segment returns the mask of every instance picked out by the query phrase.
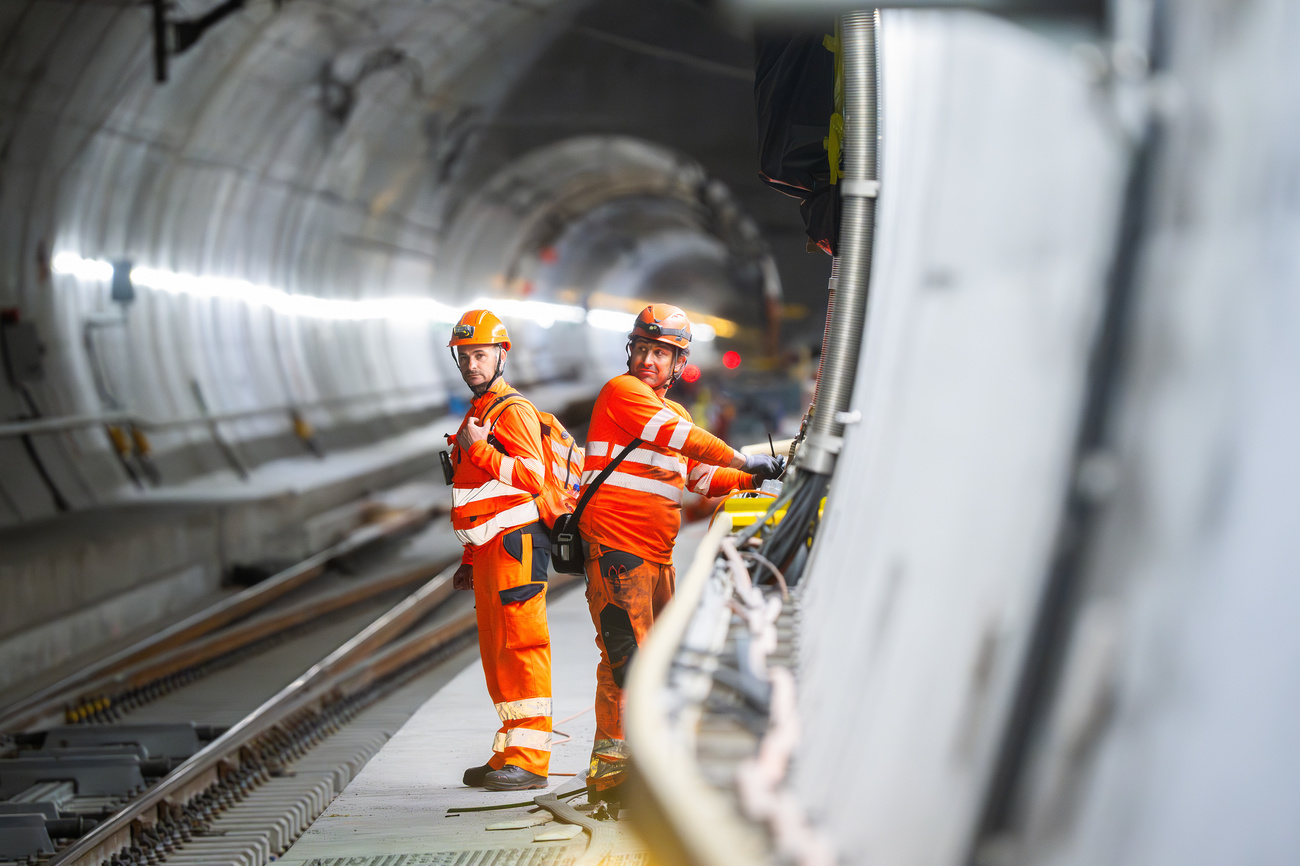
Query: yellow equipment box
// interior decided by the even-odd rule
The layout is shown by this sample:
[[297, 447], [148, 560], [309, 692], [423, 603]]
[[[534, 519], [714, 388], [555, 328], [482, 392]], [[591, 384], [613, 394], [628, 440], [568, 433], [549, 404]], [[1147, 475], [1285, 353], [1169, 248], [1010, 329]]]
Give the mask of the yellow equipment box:
[[[751, 525], [765, 514], [775, 499], [774, 495], [762, 493], [758, 491], [744, 491], [732, 495], [724, 501], [723, 508], [731, 516], [733, 528], [741, 528]], [[785, 516], [786, 507], [782, 506], [767, 523], [772, 526], [778, 525]], [[824, 508], [825, 502], [824, 497], [819, 506], [819, 516]]]

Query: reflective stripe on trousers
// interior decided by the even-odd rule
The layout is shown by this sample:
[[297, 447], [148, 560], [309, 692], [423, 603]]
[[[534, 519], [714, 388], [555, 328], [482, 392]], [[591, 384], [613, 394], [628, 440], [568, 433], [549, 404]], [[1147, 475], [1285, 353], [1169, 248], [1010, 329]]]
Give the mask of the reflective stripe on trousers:
[[496, 703], [495, 708], [501, 721], [522, 719], [552, 715], [552, 698], [529, 698], [519, 700]]
[[551, 732], [519, 727], [497, 733], [494, 738], [493, 747], [494, 752], [504, 752], [510, 748], [530, 749], [540, 751], [551, 752]]

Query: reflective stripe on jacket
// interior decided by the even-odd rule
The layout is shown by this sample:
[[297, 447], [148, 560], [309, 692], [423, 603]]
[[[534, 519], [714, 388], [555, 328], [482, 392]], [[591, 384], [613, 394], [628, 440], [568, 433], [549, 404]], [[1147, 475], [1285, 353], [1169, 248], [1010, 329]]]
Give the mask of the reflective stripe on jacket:
[[628, 454], [594, 493], [579, 521], [583, 537], [611, 548], [628, 552], [657, 563], [671, 563], [675, 539], [680, 527], [680, 509], [684, 488], [709, 497], [752, 487], [751, 475], [727, 467], [736, 452], [721, 440], [692, 423], [689, 413], [679, 404], [662, 398], [633, 375], [623, 374], [606, 383], [596, 400], [588, 433], [583, 476], [583, 489], [635, 437], [644, 442]]
[[[451, 454], [454, 469], [452, 489], [453, 505], [451, 515], [453, 528], [459, 540], [467, 546], [463, 562], [472, 562], [472, 547], [482, 545], [502, 532], [537, 521], [538, 511], [534, 498], [542, 490], [548, 454], [543, 445], [537, 412], [526, 399], [511, 397], [509, 403], [495, 410], [491, 433], [505, 450], [504, 454], [486, 441], [476, 442], [467, 452], [454, 444]], [[490, 390], [474, 399], [461, 425], [462, 430], [470, 417], [483, 419], [484, 414], [509, 386], [503, 379], [498, 379]]]

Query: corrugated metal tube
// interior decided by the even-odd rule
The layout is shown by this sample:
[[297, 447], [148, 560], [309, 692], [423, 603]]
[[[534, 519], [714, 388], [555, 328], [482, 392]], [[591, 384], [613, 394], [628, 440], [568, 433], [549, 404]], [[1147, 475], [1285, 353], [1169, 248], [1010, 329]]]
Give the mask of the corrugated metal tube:
[[844, 57], [844, 98], [845, 132], [844, 174], [840, 184], [842, 202], [838, 246], [838, 276], [834, 306], [827, 325], [827, 349], [823, 356], [816, 406], [805, 446], [800, 453], [800, 468], [816, 474], [829, 475], [842, 444], [843, 424], [835, 419], [847, 409], [853, 389], [864, 326], [873, 251], [877, 194], [879, 189], [877, 163], [878, 106], [877, 81], [878, 11], [858, 11], [843, 16], [841, 32]]

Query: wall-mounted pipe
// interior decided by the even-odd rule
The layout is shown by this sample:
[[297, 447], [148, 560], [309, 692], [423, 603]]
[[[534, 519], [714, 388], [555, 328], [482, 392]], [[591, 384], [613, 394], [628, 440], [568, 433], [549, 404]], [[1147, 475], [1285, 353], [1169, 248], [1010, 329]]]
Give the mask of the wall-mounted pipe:
[[847, 409], [854, 385], [863, 332], [873, 253], [876, 207], [879, 190], [877, 159], [878, 109], [877, 66], [878, 11], [851, 12], [843, 17], [845, 143], [843, 176], [839, 184], [842, 198], [836, 295], [833, 310], [828, 314], [827, 345], [823, 355], [815, 407], [806, 442], [799, 455], [799, 467], [814, 474], [830, 475], [842, 445], [843, 423], [837, 420]]

